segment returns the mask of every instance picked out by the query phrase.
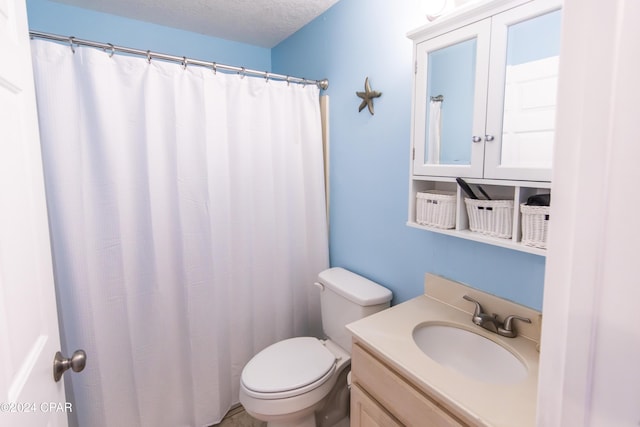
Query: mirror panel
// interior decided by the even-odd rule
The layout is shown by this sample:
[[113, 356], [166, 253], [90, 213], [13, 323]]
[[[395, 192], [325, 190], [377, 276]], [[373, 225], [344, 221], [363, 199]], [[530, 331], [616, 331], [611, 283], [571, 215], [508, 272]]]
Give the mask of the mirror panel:
[[560, 47], [561, 11], [557, 10], [510, 26], [507, 33], [507, 59], [505, 75], [504, 107], [502, 129], [501, 166], [527, 168], [551, 168], [555, 123], [558, 64], [558, 58]]
[[427, 64], [427, 97], [426, 126], [424, 162], [428, 164], [467, 165], [471, 164], [471, 146], [470, 135], [472, 135], [476, 66], [477, 38], [472, 38], [428, 53]]

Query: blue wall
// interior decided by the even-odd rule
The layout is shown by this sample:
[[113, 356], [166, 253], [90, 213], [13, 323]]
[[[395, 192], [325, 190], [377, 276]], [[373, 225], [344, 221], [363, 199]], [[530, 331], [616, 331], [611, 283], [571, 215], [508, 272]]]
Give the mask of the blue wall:
[[561, 16], [562, 11], [558, 10], [512, 26], [508, 29], [507, 65], [516, 65], [549, 57], [559, 55], [560, 49]]
[[46, 0], [27, 0], [27, 11], [30, 30], [39, 31], [78, 38], [173, 55], [217, 62], [230, 65], [238, 65], [257, 70], [271, 70], [271, 50], [269, 49], [207, 36], [200, 34], [130, 19], [62, 4]]
[[[272, 50], [273, 72], [317, 78], [328, 77], [330, 86], [326, 93], [330, 95], [331, 189], [331, 214], [330, 249], [332, 265], [351, 269], [383, 284], [393, 290], [395, 304], [423, 293], [424, 272], [432, 272], [537, 309], [541, 310], [545, 260], [541, 257], [416, 229], [406, 226], [408, 214], [410, 127], [412, 80], [412, 42], [405, 37], [407, 32], [425, 21], [413, 6], [414, 2], [399, 2], [391, 0], [341, 0], [329, 10]], [[384, 93], [375, 102], [375, 115], [371, 116], [366, 109], [358, 113], [359, 100], [354, 92], [363, 90], [364, 79], [368, 76], [373, 89]]]
[[[343, 266], [388, 286], [394, 293], [394, 303], [401, 302], [421, 294], [425, 272], [432, 272], [535, 308], [541, 309], [545, 258], [407, 227], [412, 67], [412, 44], [405, 36], [407, 31], [423, 23], [423, 13], [414, 9], [413, 2], [399, 2], [391, 0], [342, 0], [328, 11], [272, 50], [220, 39], [43, 0], [27, 0], [30, 29], [167, 53], [302, 77], [330, 79], [331, 117], [331, 265]], [[360, 100], [354, 93], [362, 90], [367, 75], [373, 88], [384, 93], [375, 102], [375, 115], [357, 111]]]

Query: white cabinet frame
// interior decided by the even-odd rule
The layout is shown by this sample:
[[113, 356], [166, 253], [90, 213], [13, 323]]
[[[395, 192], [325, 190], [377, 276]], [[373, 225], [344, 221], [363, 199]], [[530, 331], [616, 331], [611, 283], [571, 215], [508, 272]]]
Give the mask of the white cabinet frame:
[[483, 174], [484, 142], [474, 143], [470, 134], [467, 142], [471, 147], [470, 165], [439, 164], [425, 163], [426, 139], [428, 132], [426, 119], [428, 100], [427, 85], [428, 61], [429, 53], [441, 49], [476, 38], [476, 50], [473, 119], [472, 123], [473, 135], [484, 135], [486, 111], [486, 97], [488, 81], [489, 63], [490, 23], [487, 19], [466, 26], [420, 43], [415, 45], [416, 71], [414, 97], [414, 115], [424, 120], [414, 120], [413, 137], [414, 142], [413, 167], [413, 173], [417, 175], [454, 176], [472, 177], [481, 178]]

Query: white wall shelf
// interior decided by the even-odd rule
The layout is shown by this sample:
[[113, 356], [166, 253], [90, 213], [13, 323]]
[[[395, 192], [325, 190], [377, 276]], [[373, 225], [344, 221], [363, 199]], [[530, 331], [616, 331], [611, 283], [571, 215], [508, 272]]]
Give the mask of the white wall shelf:
[[[522, 216], [520, 212], [520, 204], [525, 202], [531, 196], [537, 194], [551, 193], [551, 183], [547, 182], [513, 181], [478, 179], [464, 179], [473, 187], [476, 194], [481, 194], [476, 189], [476, 185], [480, 185], [494, 200], [513, 200], [514, 204], [511, 238], [499, 238], [471, 231], [469, 227], [469, 220], [464, 200], [466, 195], [459, 187], [454, 178], [414, 176], [411, 180], [410, 188], [409, 217], [407, 225], [415, 228], [466, 239], [542, 256], [546, 255], [545, 249], [525, 245], [521, 243], [522, 237]], [[429, 226], [421, 225], [416, 222], [416, 193], [431, 190], [449, 191], [456, 194], [456, 214], [455, 229], [443, 229]]]

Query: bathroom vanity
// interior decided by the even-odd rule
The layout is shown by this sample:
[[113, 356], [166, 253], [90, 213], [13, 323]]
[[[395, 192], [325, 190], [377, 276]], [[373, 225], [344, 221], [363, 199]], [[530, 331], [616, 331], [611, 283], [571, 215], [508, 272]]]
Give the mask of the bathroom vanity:
[[356, 378], [351, 390], [351, 425], [360, 427], [373, 426], [415, 426], [419, 425], [440, 426], [462, 426], [467, 424], [454, 414], [453, 410], [444, 402], [429, 394], [416, 389], [412, 382], [396, 372], [393, 368], [383, 362], [382, 357], [374, 350], [368, 350], [362, 345], [355, 344], [353, 348], [352, 357], [352, 378]]
[[[543, 248], [522, 244], [522, 218], [519, 207], [532, 195], [550, 193], [555, 122], [555, 109], [561, 22], [561, 0], [491, 0], [476, 4], [470, 3], [407, 34], [414, 44], [414, 67], [410, 194], [408, 225], [415, 227], [540, 255], [546, 254]], [[463, 177], [473, 186], [481, 185], [491, 198], [512, 201], [514, 209], [508, 226], [508, 236], [498, 237], [471, 231], [463, 193], [455, 182], [456, 177]], [[447, 228], [425, 225], [416, 219], [416, 197], [419, 192], [449, 192], [455, 196], [455, 227]]]
[[[428, 273], [425, 282], [425, 294], [346, 326], [353, 335], [351, 409], [351, 427], [387, 426], [464, 426], [523, 427], [535, 425], [540, 326], [541, 317], [539, 312]], [[471, 321], [475, 306], [462, 298], [465, 294], [479, 301], [487, 313], [499, 313], [501, 319], [512, 314], [531, 319], [531, 324], [516, 322], [518, 334], [515, 338], [506, 338], [476, 325]]]

